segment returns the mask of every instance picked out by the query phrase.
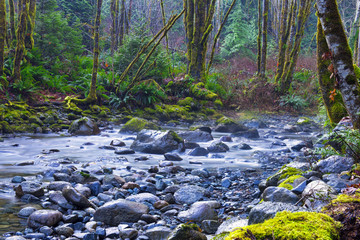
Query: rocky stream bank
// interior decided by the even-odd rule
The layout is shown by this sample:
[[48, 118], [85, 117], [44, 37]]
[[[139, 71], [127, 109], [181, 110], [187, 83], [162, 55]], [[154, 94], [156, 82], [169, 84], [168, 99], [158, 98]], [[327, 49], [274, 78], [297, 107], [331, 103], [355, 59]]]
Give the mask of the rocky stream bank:
[[[308, 236], [299, 229], [293, 238], [285, 235], [286, 239], [337, 239], [340, 225], [329, 218], [309, 215], [303, 212], [317, 212], [350, 185], [359, 184], [359, 179], [351, 177], [350, 171], [354, 163], [353, 158], [334, 156], [319, 161], [320, 156], [308, 154], [314, 146], [316, 137], [320, 137], [321, 127], [309, 118], [267, 116], [239, 123], [227, 118], [195, 124], [179, 125], [174, 124], [160, 125], [138, 118], [128, 118], [126, 124], [119, 131], [116, 124], [100, 125], [88, 118], [76, 119], [69, 127], [58, 135], [46, 138], [42, 135], [16, 138], [4, 135], [0, 151], [2, 160], [14, 159], [3, 165], [14, 174], [1, 176], [1, 193], [15, 196], [16, 201], [21, 201], [21, 208], [12, 213], [1, 207], [0, 229], [5, 240], [35, 239], [64, 239], [68, 240], [85, 239], [159, 240], [166, 239], [178, 240], [217, 239], [255, 239], [256, 230], [229, 233], [234, 229], [263, 222], [281, 211], [300, 212], [299, 218], [320, 223], [303, 231], [317, 232], [312, 227], [318, 228], [319, 235], [314, 234], [307, 238], [295, 237], [300, 235]], [[11, 214], [18, 216], [23, 223], [18, 229], [7, 231], [12, 226], [5, 218]], [[27, 142], [31, 143], [19, 153], [13, 154]], [[294, 220], [290, 213], [286, 212], [281, 217]], [[262, 227], [265, 232], [275, 227]], [[18, 158], [22, 153], [27, 159]]]

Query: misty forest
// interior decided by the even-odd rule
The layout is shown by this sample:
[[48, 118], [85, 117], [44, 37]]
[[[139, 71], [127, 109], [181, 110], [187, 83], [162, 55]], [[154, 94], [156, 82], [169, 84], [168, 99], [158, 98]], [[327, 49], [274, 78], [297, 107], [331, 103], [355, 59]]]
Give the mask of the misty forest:
[[360, 0], [59, 0], [0, 0], [0, 239], [11, 240], [37, 239], [54, 240], [100, 240], [105, 239], [140, 240], [359, 240], [360, 234]]

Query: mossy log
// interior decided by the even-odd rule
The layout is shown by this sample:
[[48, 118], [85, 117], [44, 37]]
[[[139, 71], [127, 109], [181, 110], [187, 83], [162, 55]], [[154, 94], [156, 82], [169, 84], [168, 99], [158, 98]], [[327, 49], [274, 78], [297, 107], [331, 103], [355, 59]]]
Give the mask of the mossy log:
[[334, 69], [334, 75], [343, 98], [347, 111], [351, 118], [354, 128], [359, 129], [360, 127], [360, 87], [357, 79], [355, 75], [351, 50], [349, 46], [340, 15], [338, 9], [336, 0], [317, 0], [317, 6], [318, 14], [324, 33], [332, 58]]
[[331, 64], [331, 59], [326, 58], [326, 54], [328, 54], [329, 50], [323, 31], [320, 21], [318, 19], [317, 32], [317, 54], [318, 74], [320, 89], [325, 107], [327, 111], [327, 114], [329, 118], [331, 123], [338, 123], [341, 119], [347, 115], [343, 100], [342, 99], [341, 94], [336, 95], [332, 101], [330, 98], [330, 92], [334, 90], [335, 86], [335, 78], [330, 78], [332, 73], [327, 69]]

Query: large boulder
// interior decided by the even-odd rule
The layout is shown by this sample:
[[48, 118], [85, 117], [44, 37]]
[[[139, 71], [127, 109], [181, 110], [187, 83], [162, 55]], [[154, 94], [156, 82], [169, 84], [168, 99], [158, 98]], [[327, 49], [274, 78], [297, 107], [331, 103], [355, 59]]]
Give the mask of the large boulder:
[[323, 173], [338, 173], [338, 174], [344, 171], [349, 171], [354, 163], [353, 159], [348, 157], [344, 157], [333, 155], [335, 156], [331, 156], [324, 160], [319, 161], [315, 167], [315, 169], [316, 169]]
[[297, 203], [300, 199], [296, 194], [285, 188], [281, 187], [269, 187], [265, 189], [262, 195], [262, 197], [264, 201], [275, 202], [280, 202], [293, 204]]
[[120, 133], [137, 133], [144, 129], [156, 130], [160, 130], [161, 128], [154, 123], [151, 122], [141, 118], [139, 118], [135, 117], [131, 119], [121, 128]]
[[307, 200], [305, 200], [305, 206], [312, 209], [319, 210], [326, 205], [334, 198], [336, 197], [337, 191], [327, 184], [321, 180], [315, 180], [317, 181], [313, 181], [307, 185], [305, 189], [302, 193], [302, 197]]
[[177, 203], [182, 204], [186, 204], [190, 205], [202, 199], [206, 193], [206, 191], [204, 188], [194, 185], [188, 185], [182, 187], [178, 190], [175, 192], [174, 196]]
[[261, 223], [268, 219], [275, 217], [276, 213], [284, 211], [297, 212], [303, 211], [307, 211], [306, 209], [301, 207], [295, 206], [291, 204], [286, 203], [274, 202], [263, 202], [253, 207], [255, 208], [252, 208], [249, 214], [249, 225], [254, 224]]
[[220, 203], [213, 201], [203, 201], [199, 202], [196, 202], [192, 204], [189, 210], [180, 212], [177, 217], [183, 222], [193, 222], [200, 223], [205, 220], [218, 220], [218, 217], [216, 212], [215, 209], [220, 207]]
[[100, 129], [99, 128], [94, 121], [86, 117], [84, 117], [73, 121], [68, 131], [70, 134], [75, 135], [86, 135], [84, 136], [91, 135], [96, 135], [100, 133]]
[[242, 124], [238, 123], [231, 119], [226, 117], [223, 117], [218, 120], [217, 121], [218, 126], [214, 129], [215, 132], [232, 133], [238, 132], [241, 131], [247, 131], [248, 129], [247, 127]]
[[150, 193], [139, 193], [141, 194], [132, 195], [127, 197], [126, 200], [133, 201], [131, 202], [146, 203], [150, 203], [152, 205], [156, 202], [160, 200], [158, 197]]
[[196, 131], [182, 131], [178, 132], [178, 135], [186, 141], [189, 142], [206, 142], [214, 140], [211, 134], [211, 133], [204, 131], [198, 130], [194, 130]]
[[220, 141], [217, 141], [213, 142], [208, 148], [207, 146], [207, 150], [211, 153], [217, 153], [226, 152], [230, 150], [228, 146], [224, 143]]
[[256, 139], [260, 137], [259, 133], [257, 129], [246, 129], [248, 130], [239, 131], [232, 133], [231, 136], [233, 138], [241, 138]]
[[131, 146], [131, 149], [140, 152], [152, 154], [164, 154], [176, 150], [182, 151], [185, 149], [184, 144], [184, 140], [178, 136], [175, 132], [171, 131], [161, 132], [163, 131], [145, 130], [141, 130], [138, 134], [136, 139]]
[[117, 200], [109, 202], [98, 208], [94, 214], [94, 220], [103, 222], [108, 225], [113, 226], [118, 226], [122, 222], [132, 222], [132, 223], [136, 222], [140, 219], [143, 214], [147, 214], [149, 210], [147, 206], [141, 203], [138, 203], [122, 199]]
[[63, 216], [61, 212], [52, 210], [40, 210], [33, 212], [29, 217], [27, 222], [27, 226], [31, 228], [39, 228], [43, 226], [50, 226], [48, 227], [54, 226], [61, 221]]

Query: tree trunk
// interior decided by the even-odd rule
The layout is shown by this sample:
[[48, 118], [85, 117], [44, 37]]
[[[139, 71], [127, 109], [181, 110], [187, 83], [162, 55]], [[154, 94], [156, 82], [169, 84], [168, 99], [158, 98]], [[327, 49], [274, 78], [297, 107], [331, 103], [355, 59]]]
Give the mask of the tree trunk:
[[110, 7], [111, 25], [111, 55], [113, 56], [114, 53], [117, 46], [116, 40], [117, 26], [118, 18], [117, 14], [118, 2], [120, 0], [111, 0]]
[[[338, 123], [341, 119], [347, 115], [346, 110], [344, 106], [344, 103], [341, 97], [341, 94], [333, 95], [335, 94], [334, 90], [335, 86], [335, 78], [331, 78], [331, 72], [327, 69], [331, 64], [331, 58], [329, 54], [329, 50], [323, 31], [320, 21], [318, 19], [317, 32], [317, 51], [318, 73], [320, 89], [325, 107], [327, 112], [327, 114], [331, 123]], [[331, 92], [333, 93], [331, 97]]]
[[101, 19], [101, 14], [102, 0], [97, 0], [97, 10], [95, 22], [94, 31], [94, 53], [92, 77], [91, 82], [90, 89], [86, 102], [92, 102], [96, 101], [97, 97], [96, 95], [97, 83], [97, 77], [99, 61], [99, 56], [100, 52], [99, 45], [99, 30]]
[[260, 74], [260, 78], [264, 79], [265, 78], [266, 68], [267, 48], [267, 38], [268, 20], [269, 4], [269, 0], [264, 0], [263, 9], [263, 15], [262, 34], [262, 42], [261, 61]]
[[11, 40], [11, 46], [13, 46], [15, 40], [16, 40], [15, 23], [15, 11], [14, 0], [9, 0], [9, 4], [10, 20], [10, 24]]
[[3, 75], [4, 61], [5, 44], [6, 36], [6, 7], [5, 0], [0, 0], [0, 83], [2, 82], [1, 79]]
[[119, 31], [119, 45], [122, 46], [124, 42], [125, 23], [125, 15], [126, 17], [125, 8], [125, 0], [121, 0], [120, 16]]
[[21, 0], [20, 4], [19, 2], [20, 7], [19, 18], [20, 19], [18, 24], [17, 31], [17, 43], [14, 60], [13, 77], [13, 81], [17, 82], [21, 80], [21, 62], [23, 58], [25, 50], [25, 38], [27, 26], [28, 13], [29, 3], [30, 0]]
[[129, 5], [129, 7], [127, 17], [127, 22], [128, 22], [126, 30], [126, 33], [128, 36], [129, 32], [131, 25], [132, 9], [132, 2], [134, 1], [130, 0]]
[[25, 45], [26, 49], [32, 49], [34, 46], [34, 42], [33, 35], [35, 26], [36, 14], [36, 0], [30, 0], [28, 12], [27, 29], [27, 33], [25, 39]]
[[258, 77], [260, 75], [261, 59], [261, 46], [262, 34], [261, 36], [262, 28], [262, 15], [261, 0], [258, 0], [258, 28], [257, 45], [257, 73]]
[[317, 4], [318, 16], [320, 20], [329, 49], [332, 55], [334, 68], [335, 69], [334, 74], [345, 104], [346, 109], [352, 120], [354, 128], [359, 129], [360, 127], [360, 87], [357, 79], [355, 75], [351, 51], [347, 40], [338, 9], [336, 0], [317, 0]]

